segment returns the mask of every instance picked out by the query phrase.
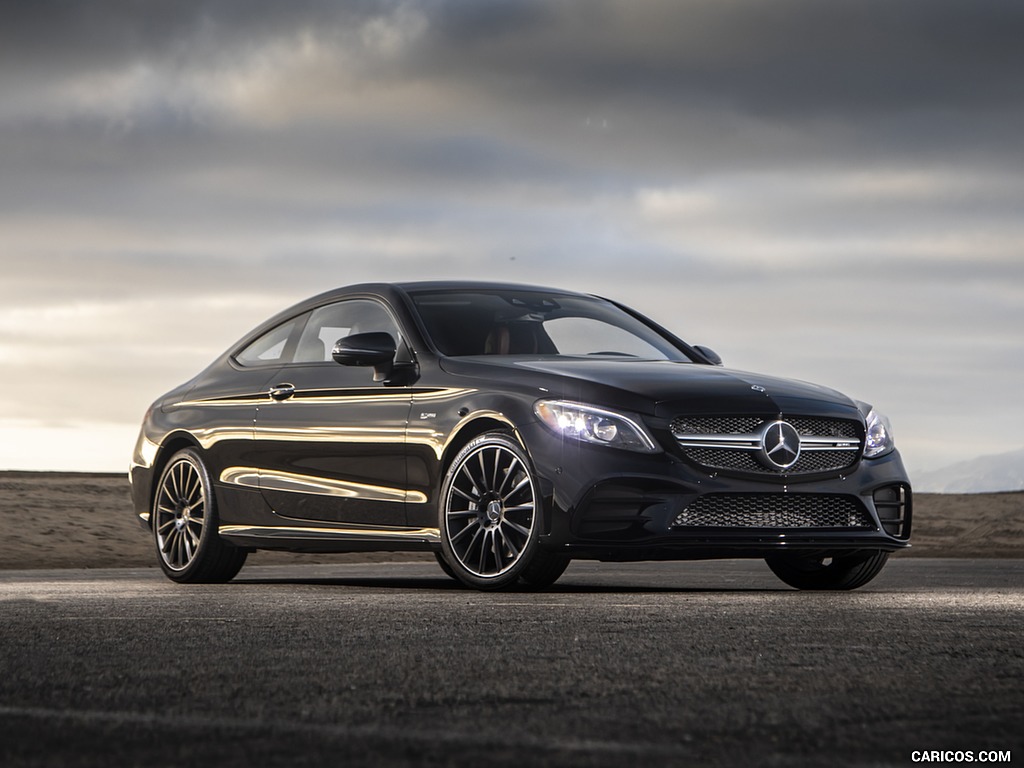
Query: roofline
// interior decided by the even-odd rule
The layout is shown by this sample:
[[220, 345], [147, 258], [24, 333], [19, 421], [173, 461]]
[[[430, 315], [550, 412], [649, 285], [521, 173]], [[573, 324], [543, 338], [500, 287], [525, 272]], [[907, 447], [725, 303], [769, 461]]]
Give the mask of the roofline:
[[394, 286], [404, 291], [449, 290], [461, 290], [465, 291], [478, 290], [512, 290], [567, 295], [590, 296], [590, 294], [559, 288], [527, 284], [496, 281], [468, 280], [432, 280], [424, 281], [396, 282]]

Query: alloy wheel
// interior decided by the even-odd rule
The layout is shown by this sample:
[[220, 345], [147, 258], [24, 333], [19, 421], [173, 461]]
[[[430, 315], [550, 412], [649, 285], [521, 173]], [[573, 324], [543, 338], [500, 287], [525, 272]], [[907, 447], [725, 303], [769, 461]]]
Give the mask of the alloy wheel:
[[473, 576], [483, 579], [497, 578], [515, 568], [533, 548], [537, 498], [533, 478], [523, 459], [502, 438], [482, 442], [459, 456], [452, 472], [445, 500], [445, 534], [452, 553], [462, 568]]
[[173, 571], [184, 571], [195, 559], [200, 549], [206, 517], [206, 494], [200, 470], [188, 458], [182, 457], [176, 461], [165, 471], [155, 504], [155, 522], [157, 547], [164, 564]]

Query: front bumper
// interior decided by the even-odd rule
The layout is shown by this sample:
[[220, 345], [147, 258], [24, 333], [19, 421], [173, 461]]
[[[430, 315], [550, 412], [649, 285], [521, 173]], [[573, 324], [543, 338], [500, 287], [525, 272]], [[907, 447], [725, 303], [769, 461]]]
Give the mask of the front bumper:
[[804, 478], [754, 478], [722, 472], [709, 473], [670, 453], [645, 455], [558, 439], [543, 430], [523, 433], [546, 492], [548, 512], [542, 546], [580, 558], [621, 561], [763, 557], [793, 550], [821, 558], [867, 551], [895, 551], [909, 546], [912, 515], [912, 490], [899, 454], [895, 451], [879, 459], [860, 461], [851, 471]]

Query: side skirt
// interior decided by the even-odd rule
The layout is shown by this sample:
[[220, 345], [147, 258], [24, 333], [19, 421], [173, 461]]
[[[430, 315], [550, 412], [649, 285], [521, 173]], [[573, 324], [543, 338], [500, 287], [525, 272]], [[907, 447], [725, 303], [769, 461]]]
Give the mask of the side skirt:
[[391, 529], [346, 527], [301, 527], [228, 525], [218, 528], [219, 535], [233, 545], [253, 549], [279, 550], [301, 552], [337, 553], [361, 551], [431, 551], [440, 547], [440, 534], [438, 529], [432, 528]]

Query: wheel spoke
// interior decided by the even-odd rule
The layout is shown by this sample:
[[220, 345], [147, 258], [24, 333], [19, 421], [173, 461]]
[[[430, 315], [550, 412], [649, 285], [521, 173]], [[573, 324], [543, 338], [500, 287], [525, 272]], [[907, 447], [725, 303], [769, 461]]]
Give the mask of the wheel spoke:
[[496, 528], [490, 531], [491, 544], [491, 548], [495, 561], [495, 569], [500, 572], [502, 569], [502, 561], [500, 553], [500, 549], [498, 545], [497, 538], [498, 529]]
[[528, 475], [524, 475], [521, 481], [513, 487], [513, 489], [507, 494], [502, 497], [502, 501], [506, 502], [522, 489], [530, 485], [530, 479]]
[[202, 489], [199, 474], [193, 470], [189, 472], [185, 497], [190, 504], [194, 504], [202, 498]]
[[171, 494], [166, 482], [161, 488], [158, 498], [158, 505], [162, 503], [165, 508], [169, 505], [168, 511], [173, 512], [173, 508], [176, 503], [176, 501]]
[[[459, 531], [459, 532], [452, 536], [450, 540], [453, 545], [457, 543], [460, 539], [464, 537], [467, 532], [475, 529], [477, 535], [482, 530], [478, 521], [472, 521]], [[475, 535], [474, 538], [467, 547], [467, 555], [469, 550], [472, 546], [472, 541], [475, 540]]]
[[193, 476], [190, 466], [183, 462], [179, 467], [179, 473], [180, 496], [183, 501], [189, 504], [191, 495], [191, 487]]
[[500, 534], [503, 542], [509, 551], [509, 556], [512, 561], [516, 560], [519, 556], [522, 550], [516, 547], [514, 543], [508, 536], [504, 529], [499, 525], [498, 531]]
[[179, 535], [176, 529], [168, 536], [168, 545], [167, 552], [168, 558], [168, 563], [172, 565], [177, 565], [178, 561], [178, 547]]
[[528, 540], [530, 534], [530, 530], [510, 520], [506, 517], [503, 521], [503, 525], [506, 525], [520, 534]]
[[179, 467], [175, 465], [168, 474], [166, 485], [168, 486], [168, 494], [172, 501], [174, 501], [181, 497], [178, 491], [178, 482], [177, 475]]
[[492, 474], [491, 489], [498, 489], [498, 476], [501, 463], [501, 448], [495, 448], [494, 453], [493, 471]]
[[460, 561], [468, 567], [469, 560], [477, 542], [480, 538], [483, 531], [483, 527], [478, 524], [472, 526], [473, 534], [460, 556], [457, 552], [457, 555]]
[[183, 530], [191, 540], [194, 548], [198, 549], [202, 534], [202, 525], [198, 524], [198, 533], [189, 526], [196, 521], [190, 521], [190, 525], [187, 525]]
[[487, 541], [491, 534], [490, 530], [484, 530], [480, 545], [480, 555], [479, 560], [478, 573], [485, 574], [485, 567], [487, 547], [486, 545]]
[[486, 484], [487, 476], [487, 472], [484, 460], [484, 451], [480, 450], [477, 455], [479, 460], [480, 470], [479, 485], [484, 492], [491, 490]]
[[513, 456], [509, 465], [505, 472], [505, 476], [502, 480], [500, 486], [497, 487], [497, 491], [498, 495], [504, 497], [504, 489], [510, 480], [515, 477], [514, 471], [520, 463], [517, 457]]
[[506, 516], [511, 513], [517, 514], [525, 512], [530, 512], [531, 514], [534, 509], [534, 505], [532, 503], [513, 507], [505, 508], [504, 512]]
[[463, 474], [468, 478], [471, 484], [471, 493], [475, 494], [478, 500], [480, 496], [480, 492], [477, 479], [473, 476], [467, 464], [463, 464], [460, 471]]
[[458, 495], [464, 499], [474, 504], [479, 503], [479, 496], [472, 496], [466, 493], [454, 485], [452, 485], [452, 492]]

